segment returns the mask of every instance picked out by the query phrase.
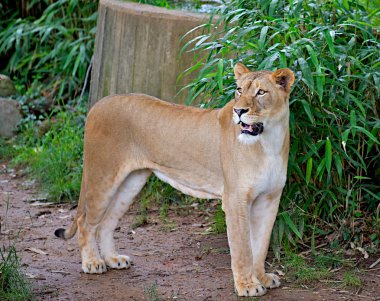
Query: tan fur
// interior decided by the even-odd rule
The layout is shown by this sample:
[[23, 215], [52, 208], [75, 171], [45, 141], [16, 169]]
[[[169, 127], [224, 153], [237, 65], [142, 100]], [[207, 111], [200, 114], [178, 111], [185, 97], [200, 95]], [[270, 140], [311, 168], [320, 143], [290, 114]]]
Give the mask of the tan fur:
[[[235, 287], [239, 296], [259, 296], [264, 294], [266, 289], [280, 286], [278, 275], [265, 273], [264, 264], [281, 194], [285, 183], [289, 147], [288, 108], [289, 91], [294, 81], [294, 74], [288, 69], [280, 69], [274, 72], [267, 71], [251, 72], [239, 62], [234, 68], [238, 89], [234, 98], [221, 109], [209, 110], [174, 105], [143, 94], [116, 95], [104, 98], [93, 107], [88, 116], [85, 128], [83, 180], [77, 216], [70, 230], [64, 233], [65, 238], [73, 237], [78, 227], [83, 271], [87, 273], [101, 273], [106, 271], [106, 264], [113, 268], [126, 268], [131, 265], [128, 256], [116, 254], [112, 236], [118, 222], [139, 192], [152, 172], [176, 188], [192, 196], [204, 198], [221, 198], [225, 213]], [[259, 122], [264, 124], [263, 134], [256, 136], [241, 133], [240, 120], [249, 125]], [[239, 117], [233, 109], [243, 109], [247, 111]], [[97, 236], [99, 241], [100, 253], [96, 240]]]

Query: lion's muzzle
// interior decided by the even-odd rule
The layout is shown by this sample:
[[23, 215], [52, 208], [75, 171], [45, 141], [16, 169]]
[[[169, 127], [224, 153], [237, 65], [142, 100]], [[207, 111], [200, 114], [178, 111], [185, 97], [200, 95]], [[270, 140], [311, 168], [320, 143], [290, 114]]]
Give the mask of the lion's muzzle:
[[263, 123], [259, 122], [251, 125], [246, 124], [241, 121], [240, 120], [241, 129], [241, 133], [244, 134], [248, 134], [254, 136], [256, 136], [262, 133], [264, 129]]

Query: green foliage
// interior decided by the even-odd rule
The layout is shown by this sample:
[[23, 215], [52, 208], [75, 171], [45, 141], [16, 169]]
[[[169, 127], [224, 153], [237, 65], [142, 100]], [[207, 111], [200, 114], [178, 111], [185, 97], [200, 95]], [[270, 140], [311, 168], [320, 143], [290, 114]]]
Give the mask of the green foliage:
[[343, 282], [345, 286], [352, 287], [360, 287], [362, 286], [362, 282], [359, 276], [355, 272], [351, 271], [346, 271], [344, 274], [343, 278]]
[[10, 160], [15, 153], [15, 150], [12, 143], [9, 141], [0, 138], [0, 163], [5, 160]]
[[30, 286], [25, 277], [21, 271], [21, 264], [18, 256], [14, 247], [12, 246], [7, 249], [3, 246], [0, 250], [0, 300], [7, 301], [24, 301], [33, 300]]
[[337, 255], [331, 254], [333, 255], [327, 254], [317, 254], [314, 259], [315, 265], [319, 267], [329, 268], [334, 269], [339, 267], [343, 265], [345, 262], [343, 255]]
[[285, 259], [285, 269], [287, 277], [293, 282], [299, 284], [308, 284], [312, 282], [317, 280], [329, 278], [332, 276], [330, 271], [324, 266], [320, 266], [316, 265], [312, 266], [307, 263], [306, 259], [302, 257], [297, 254], [289, 254]]
[[171, 8], [171, 6], [167, 0], [133, 0], [136, 2], [144, 4], [148, 4], [160, 7]]
[[175, 291], [171, 291], [170, 296], [166, 296], [163, 294], [159, 292], [157, 282], [155, 282], [149, 287], [144, 287], [144, 300], [151, 301], [156, 301], [173, 300], [177, 300], [178, 298], [174, 292]]
[[82, 169], [83, 139], [84, 117], [84, 112], [79, 113], [75, 113], [67, 111], [61, 111], [53, 119], [49, 120], [48, 129], [46, 133], [42, 135], [36, 129], [38, 123], [33, 121], [24, 125], [24, 129], [21, 135], [21, 140], [17, 151], [18, 155], [14, 158], [13, 162], [17, 164], [23, 164], [29, 166], [33, 176], [40, 180], [43, 189], [47, 191], [51, 199], [56, 201], [69, 200], [77, 200], [79, 195], [81, 181]]
[[54, 2], [46, 1], [25, 1], [29, 10], [35, 13], [29, 16], [27, 11], [21, 13], [9, 0], [4, 3], [5, 9], [0, 10], [0, 57], [3, 62], [7, 62], [7, 66], [3, 66], [5, 72], [10, 74], [17, 79], [19, 91], [24, 93], [33, 82], [43, 82], [45, 91], [53, 92], [55, 100], [74, 98], [80, 92], [93, 51], [98, 1], [59, 0]]
[[219, 205], [216, 212], [214, 217], [215, 219], [214, 230], [216, 234], [226, 233], [227, 229], [226, 223], [225, 220], [225, 215], [222, 209], [222, 207], [223, 206]]
[[380, 198], [379, 182], [375, 172], [380, 166], [380, 121], [378, 112], [380, 95], [380, 57], [379, 28], [374, 27], [375, 20], [380, 16], [380, 11], [354, 1], [324, 1], [320, 0], [306, 1], [256, 1], [234, 0], [218, 11], [218, 18], [203, 25], [204, 32], [186, 44], [181, 51], [195, 51], [198, 60], [187, 72], [198, 73], [196, 79], [186, 87], [189, 91], [188, 104], [199, 101], [209, 107], [220, 107], [234, 97], [235, 86], [232, 68], [237, 61], [241, 61], [253, 70], [289, 67], [296, 73], [296, 81], [292, 91], [290, 105], [291, 114], [290, 119], [291, 144], [287, 185], [283, 195], [278, 221], [275, 227], [274, 237], [278, 246], [285, 239], [293, 243], [298, 239], [304, 238], [305, 231], [313, 234], [312, 239], [325, 229], [344, 220], [371, 215], [378, 205]]
[[22, 95], [18, 99], [25, 117], [20, 127], [21, 134], [17, 141], [10, 142], [17, 146], [10, 148], [1, 148], [1, 152], [15, 151], [13, 162], [28, 165], [33, 176], [37, 177], [52, 199], [58, 201], [78, 198], [81, 180], [84, 113], [80, 106], [82, 99], [85, 79], [93, 52], [95, 33], [98, 1], [87, 1], [83, 3], [77, 0], [41, 1], [26, 1], [21, 5], [12, 1], [4, 0], [1, 5], [0, 14], [0, 68], [4, 68], [3, 73], [10, 74], [15, 80], [17, 89]]

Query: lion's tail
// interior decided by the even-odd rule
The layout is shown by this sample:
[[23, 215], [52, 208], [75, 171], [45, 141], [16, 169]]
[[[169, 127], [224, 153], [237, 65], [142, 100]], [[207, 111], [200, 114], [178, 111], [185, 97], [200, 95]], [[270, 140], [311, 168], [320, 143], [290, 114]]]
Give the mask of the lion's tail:
[[76, 232], [78, 227], [77, 224], [78, 219], [84, 212], [85, 203], [84, 196], [85, 194], [83, 190], [84, 188], [83, 182], [82, 180], [81, 190], [78, 204], [77, 211], [76, 215], [69, 229], [60, 228], [56, 229], [54, 233], [57, 237], [65, 239], [70, 239], [74, 236]]

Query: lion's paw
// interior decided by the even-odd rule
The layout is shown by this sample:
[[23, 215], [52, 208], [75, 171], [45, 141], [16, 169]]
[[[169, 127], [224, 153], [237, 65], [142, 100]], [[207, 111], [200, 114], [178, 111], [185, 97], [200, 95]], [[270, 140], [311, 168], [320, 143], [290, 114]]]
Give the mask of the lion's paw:
[[262, 284], [258, 283], [249, 283], [247, 284], [235, 284], [238, 296], [261, 296], [265, 294], [266, 293], [266, 289]]
[[131, 265], [131, 260], [128, 256], [124, 255], [117, 255], [113, 256], [110, 256], [105, 259], [106, 261], [107, 266], [114, 269], [126, 269], [130, 267]]
[[277, 275], [270, 273], [265, 273], [263, 277], [259, 278], [261, 283], [267, 288], [276, 288], [280, 286], [281, 282], [280, 283], [280, 279]]
[[92, 260], [86, 260], [82, 262], [82, 269], [84, 273], [95, 274], [99, 274], [103, 273], [107, 271], [107, 268], [105, 262], [101, 259], [96, 259]]

